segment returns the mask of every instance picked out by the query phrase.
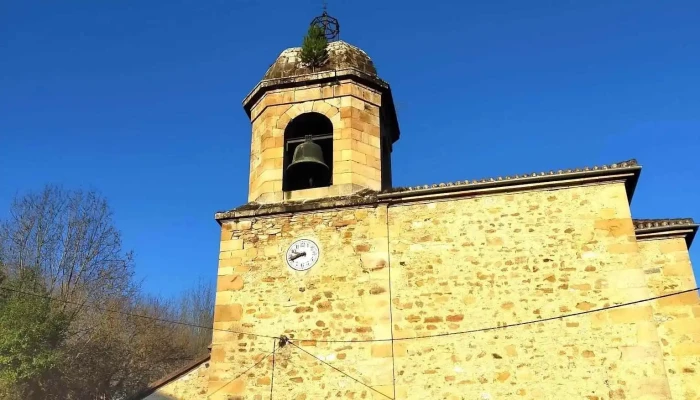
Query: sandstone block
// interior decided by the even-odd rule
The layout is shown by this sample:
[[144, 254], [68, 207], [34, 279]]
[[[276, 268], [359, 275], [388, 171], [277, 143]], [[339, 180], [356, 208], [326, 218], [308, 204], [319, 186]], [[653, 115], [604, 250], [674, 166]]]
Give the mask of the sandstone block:
[[237, 229], [245, 231], [246, 230], [250, 230], [252, 226], [252, 221], [250, 220], [243, 220], [239, 222], [237, 226]]
[[695, 336], [700, 340], [700, 322], [695, 318], [679, 318], [664, 323], [663, 326], [675, 334]]
[[233, 234], [234, 224], [230, 223], [223, 223], [221, 229], [221, 235], [220, 240], [223, 241], [232, 239]]
[[310, 88], [306, 89], [298, 89], [294, 90], [294, 102], [303, 102], [318, 99], [322, 97], [322, 90], [319, 88]]
[[620, 348], [621, 352], [621, 357], [623, 360], [642, 361], [648, 361], [656, 359], [661, 360], [661, 354], [660, 349], [656, 346], [624, 346]]
[[627, 288], [646, 287], [646, 277], [644, 271], [640, 269], [627, 269], [623, 270], [611, 271], [609, 277], [609, 281], [617, 288]]
[[[393, 392], [394, 390], [393, 385], [381, 385], [377, 386], [372, 387], [384, 395], [390, 397], [388, 398], [393, 398]], [[374, 395], [373, 398], [375, 397]]]
[[686, 342], [684, 343], [680, 343], [673, 347], [672, 354], [678, 356], [700, 356], [700, 342]]
[[[220, 258], [218, 266], [219, 268], [238, 267], [242, 262], [242, 257], [233, 257], [231, 252], [225, 252], [226, 257]], [[245, 255], [245, 250], [240, 250], [235, 253], [244, 253], [241, 255]], [[219, 273], [219, 275], [226, 275], [223, 273]], [[221, 257], [221, 252], [220, 255]]]
[[672, 262], [665, 265], [663, 269], [663, 274], [667, 276], [692, 276], [692, 268], [688, 262]]
[[217, 291], [227, 291], [232, 290], [236, 291], [242, 289], [244, 284], [244, 278], [240, 275], [226, 275], [220, 274], [217, 280]]
[[607, 311], [610, 319], [613, 323], [622, 323], [645, 322], [651, 320], [653, 309], [649, 304], [645, 306], [631, 306], [614, 309]]
[[700, 304], [700, 300], [698, 296], [698, 292], [696, 291], [667, 297], [657, 300], [658, 305], [661, 307], [685, 306], [690, 305], [696, 305]]
[[638, 247], [637, 243], [633, 242], [627, 243], [614, 243], [607, 246], [606, 249], [609, 253], [615, 254], [638, 253]]
[[675, 252], [687, 253], [688, 249], [686, 244], [683, 239], [672, 239], [670, 240], [665, 240], [660, 243], [659, 248], [662, 254], [677, 253]]
[[379, 358], [386, 358], [392, 356], [392, 345], [389, 341], [389, 343], [372, 344], [371, 349], [371, 353], [372, 357]]
[[631, 218], [615, 218], [613, 219], [607, 219], [599, 220], [595, 221], [595, 230], [601, 230], [605, 232], [612, 237], [616, 237], [627, 236], [634, 237], [634, 226]]
[[215, 305], [215, 315], [214, 319], [218, 322], [225, 322], [240, 321], [243, 314], [243, 310], [241, 304], [232, 304], [228, 305]]
[[220, 250], [221, 252], [238, 250], [242, 250], [243, 248], [243, 240], [241, 239], [237, 239], [235, 240], [230, 240], [222, 241], [220, 246]]
[[224, 361], [225, 357], [225, 351], [223, 347], [219, 346], [214, 346], [211, 351], [211, 361], [214, 362], [219, 362]]

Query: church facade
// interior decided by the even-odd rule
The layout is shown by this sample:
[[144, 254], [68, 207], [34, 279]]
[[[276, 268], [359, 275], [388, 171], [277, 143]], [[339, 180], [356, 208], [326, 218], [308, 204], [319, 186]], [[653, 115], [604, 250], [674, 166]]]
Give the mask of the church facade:
[[389, 85], [378, 77], [370, 58], [361, 50], [340, 40], [329, 43], [327, 64], [311, 69], [300, 62], [300, 48], [285, 49], [243, 103], [252, 125], [249, 203], [214, 215], [222, 230], [211, 354], [154, 384], [140, 399], [450, 399], [700, 399], [700, 303], [688, 251], [698, 227], [691, 219], [633, 220], [630, 205], [642, 167], [634, 160], [594, 167], [404, 188], [391, 186], [391, 152], [401, 134]]

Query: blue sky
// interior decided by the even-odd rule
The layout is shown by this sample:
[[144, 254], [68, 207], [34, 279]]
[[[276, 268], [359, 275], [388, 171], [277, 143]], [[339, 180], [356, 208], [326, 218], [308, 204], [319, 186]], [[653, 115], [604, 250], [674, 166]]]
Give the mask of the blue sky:
[[[215, 279], [219, 231], [212, 214], [246, 202], [250, 126], [240, 102], [283, 49], [299, 45], [310, 20], [321, 11], [321, 0], [267, 1], [30, 1], [3, 2], [0, 6], [0, 216], [14, 195], [52, 183], [98, 190], [110, 200], [127, 247], [136, 250], [138, 274], [148, 291], [169, 295], [191, 285], [196, 279]], [[696, 1], [532, 1], [432, 2], [329, 0], [329, 12], [341, 21], [341, 38], [364, 49], [374, 60], [381, 77], [392, 84], [402, 135], [393, 152], [395, 185], [411, 185], [603, 164], [636, 157], [644, 167], [631, 209], [635, 218], [700, 217], [697, 180], [700, 125], [700, 3]], [[698, 260], [700, 243], [695, 244], [690, 256]]]

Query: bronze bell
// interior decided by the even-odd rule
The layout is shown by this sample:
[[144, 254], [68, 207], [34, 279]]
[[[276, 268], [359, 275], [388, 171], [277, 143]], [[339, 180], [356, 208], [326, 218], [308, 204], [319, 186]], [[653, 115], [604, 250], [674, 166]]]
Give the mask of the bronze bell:
[[291, 164], [286, 169], [293, 187], [300, 189], [310, 188], [327, 185], [330, 175], [330, 170], [324, 161], [323, 152], [322, 148], [317, 144], [313, 142], [308, 135], [304, 142], [297, 146], [294, 152]]

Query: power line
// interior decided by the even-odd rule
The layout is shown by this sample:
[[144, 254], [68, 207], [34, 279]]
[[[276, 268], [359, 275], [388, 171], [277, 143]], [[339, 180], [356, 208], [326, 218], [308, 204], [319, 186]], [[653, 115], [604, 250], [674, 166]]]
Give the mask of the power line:
[[[387, 261], [389, 280], [388, 284], [389, 290], [389, 305], [390, 327], [394, 327], [393, 320], [393, 302], [391, 301], [392, 297], [392, 279], [391, 256], [390, 229], [388, 205], [387, 205], [385, 210], [386, 224], [386, 232], [387, 238], [386, 242], [387, 246]], [[393, 397], [396, 398], [396, 370], [395, 355], [393, 343], [394, 337], [394, 330], [390, 328], [390, 334], [392, 342], [391, 350], [392, 366], [392, 377]]]
[[684, 294], [700, 290], [700, 286], [695, 288], [639, 300], [578, 312], [540, 319], [515, 323], [492, 327], [481, 328], [469, 330], [453, 332], [448, 332], [436, 334], [410, 337], [400, 338], [375, 339], [359, 340], [329, 340], [307, 339], [293, 338], [297, 341], [311, 341], [319, 343], [358, 343], [402, 341], [420, 339], [433, 338], [482, 332], [527, 325], [583, 315], [598, 312], [609, 310], [670, 297]]
[[[82, 304], [66, 300], [58, 299], [53, 297], [0, 286], [0, 290], [4, 290], [16, 293], [79, 306], [91, 307], [104, 312], [108, 312], [156, 321], [205, 329], [276, 339], [280, 341], [278, 348], [276, 340], [272, 351], [256, 363], [206, 397], [209, 398], [226, 386], [257, 366], [272, 355], [273, 359], [270, 399], [272, 400], [274, 376], [274, 354], [287, 343], [292, 345], [331, 368], [389, 399], [394, 399], [344, 372], [302, 348], [285, 336], [272, 336], [214, 328], [210, 326], [204, 326], [183, 322], [170, 320], [103, 308], [92, 304]], [[557, 316], [505, 325], [453, 332], [402, 338], [375, 339], [365, 340], [326, 340], [293, 338], [296, 341], [310, 341], [320, 343], [353, 343], [388, 342], [442, 337], [490, 331], [545, 322], [600, 312], [689, 293], [700, 290], [700, 286], [695, 288], [625, 303]]]
[[377, 393], [378, 393], [387, 398], [393, 400], [393, 398], [379, 391], [368, 385], [356, 378], [346, 373], [316, 356], [299, 346], [290, 340], [288, 343], [297, 348], [324, 364], [353, 380], [368, 388]]
[[[401, 338], [370, 339], [362, 340], [327, 340], [303, 338], [292, 338], [296, 341], [302, 341], [321, 343], [357, 343], [386, 342], [433, 338], [489, 331], [533, 324], [599, 312], [657, 300], [688, 293], [700, 290], [700, 286], [695, 288], [624, 303], [578, 312], [551, 317], [491, 327], [460, 331]], [[272, 336], [253, 333], [214, 328], [210, 326], [205, 326], [153, 317], [114, 310], [105, 309], [91, 304], [81, 304], [69, 301], [10, 288], [4, 287], [0, 287], [0, 289], [6, 290], [22, 294], [80, 306], [92, 307], [105, 312], [110, 312], [130, 316], [186, 326], [225, 332], [277, 339], [282, 339], [278, 336]]]
[[277, 342], [276, 339], [273, 343], [272, 364], [271, 381], [270, 396], [270, 400], [273, 400], [274, 378], [275, 366], [275, 362], [276, 356], [275, 358], [275, 353], [277, 349]]
[[222, 329], [218, 329], [211, 326], [204, 326], [186, 322], [176, 321], [132, 313], [104, 308], [93, 304], [82, 304], [75, 302], [44, 295], [24, 291], [7, 287], [0, 287], [0, 289], [16, 293], [35, 297], [58, 302], [79, 306], [84, 307], [82, 306], [93, 308], [103, 312], [108, 312], [133, 317], [141, 318], [156, 321], [191, 327], [231, 333], [250, 335], [258, 337], [263, 337], [267, 338], [278, 339], [278, 337], [266, 335], [244, 332]]

